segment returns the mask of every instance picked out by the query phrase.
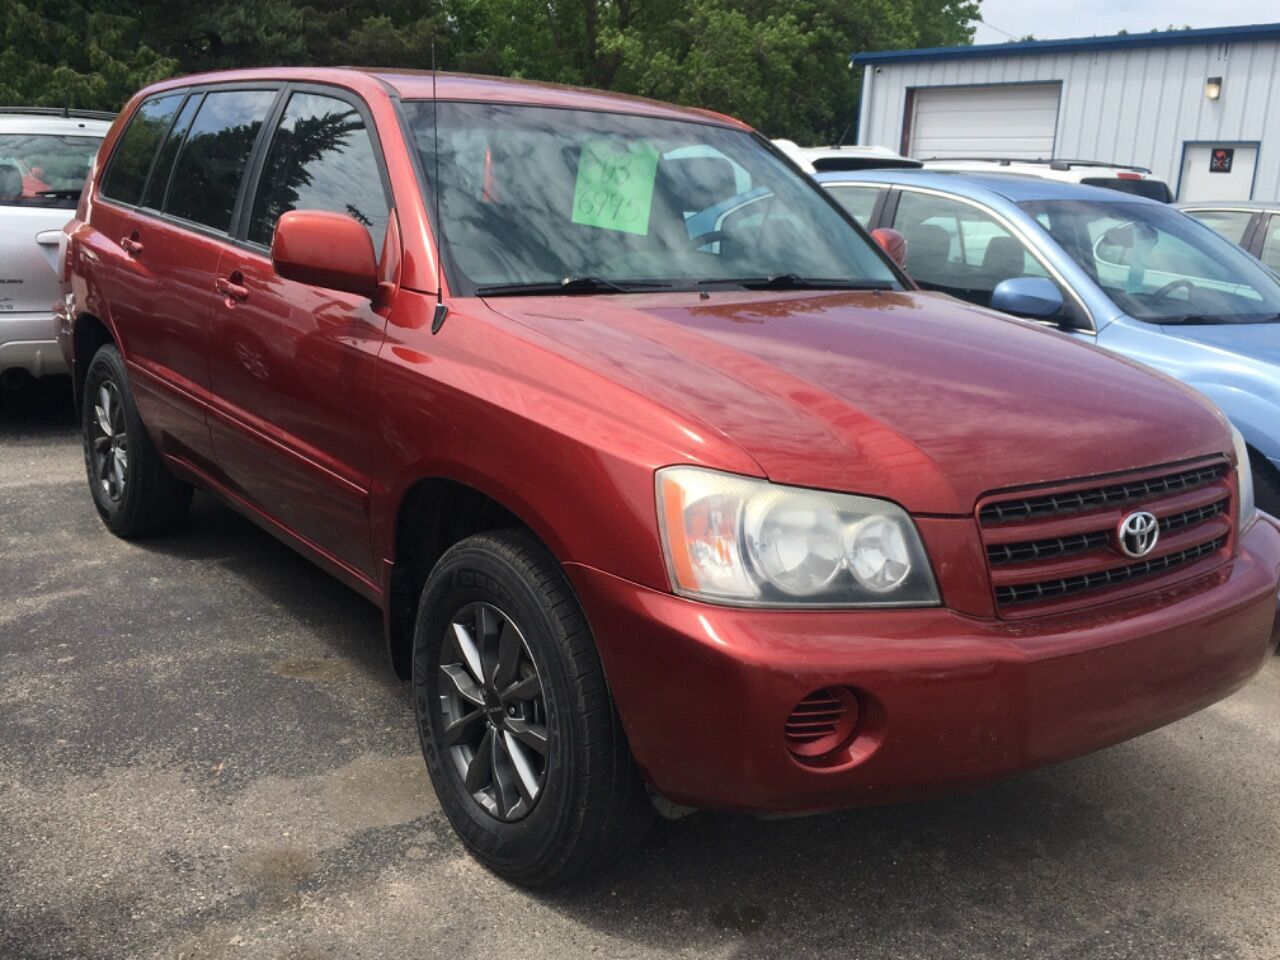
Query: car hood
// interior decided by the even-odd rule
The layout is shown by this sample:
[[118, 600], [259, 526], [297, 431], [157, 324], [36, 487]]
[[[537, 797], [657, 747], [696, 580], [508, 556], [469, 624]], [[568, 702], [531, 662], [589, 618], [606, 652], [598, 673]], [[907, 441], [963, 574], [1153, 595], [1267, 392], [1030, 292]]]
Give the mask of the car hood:
[[704, 301], [695, 294], [491, 299], [490, 308], [530, 328], [565, 356], [689, 419], [689, 430], [717, 430], [743, 448], [773, 482], [889, 497], [918, 513], [970, 514], [980, 494], [995, 489], [1088, 476], [1171, 462], [1230, 449], [1226, 423], [1209, 401], [1165, 376], [1047, 329], [934, 295], [884, 291], [827, 293], [714, 293]]
[[1280, 323], [1244, 323], [1225, 325], [1163, 325], [1161, 329], [1172, 337], [1201, 344], [1271, 364], [1280, 364]]

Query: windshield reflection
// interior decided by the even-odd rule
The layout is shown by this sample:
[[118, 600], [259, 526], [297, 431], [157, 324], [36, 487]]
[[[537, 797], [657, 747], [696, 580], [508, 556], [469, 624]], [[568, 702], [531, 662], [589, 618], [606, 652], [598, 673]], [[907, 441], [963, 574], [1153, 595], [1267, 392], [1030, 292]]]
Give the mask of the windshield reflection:
[[443, 243], [451, 287], [470, 294], [496, 287], [504, 294], [539, 293], [569, 281], [578, 292], [632, 292], [632, 288], [688, 288], [701, 281], [791, 283], [797, 286], [898, 286], [896, 275], [867, 239], [823, 193], [745, 132], [710, 124], [606, 113], [500, 104], [440, 102], [437, 135], [432, 101], [416, 101], [403, 105], [429, 182], [439, 170]]

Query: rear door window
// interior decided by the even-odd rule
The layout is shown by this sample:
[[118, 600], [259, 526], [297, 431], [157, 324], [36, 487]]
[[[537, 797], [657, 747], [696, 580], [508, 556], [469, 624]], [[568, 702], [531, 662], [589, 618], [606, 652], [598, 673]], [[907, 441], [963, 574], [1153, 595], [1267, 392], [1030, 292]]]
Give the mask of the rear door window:
[[262, 172], [248, 232], [250, 242], [270, 245], [279, 216], [292, 210], [318, 210], [347, 214], [368, 228], [376, 251], [380, 254], [389, 216], [389, 208], [371, 135], [357, 109], [345, 100], [311, 93], [294, 93], [277, 127]]
[[135, 206], [140, 200], [156, 152], [186, 94], [180, 91], [145, 100], [132, 117], [115, 150], [103, 180], [101, 191], [105, 197]]
[[1213, 210], [1188, 211], [1189, 215], [1209, 227], [1229, 241], [1241, 246], [1253, 218], [1253, 214], [1247, 211]]
[[225, 233], [230, 230], [238, 194], [250, 156], [262, 126], [277, 96], [274, 90], [216, 90], [207, 94], [199, 108], [177, 160], [164, 210], [167, 214]]
[[1272, 270], [1280, 272], [1280, 214], [1271, 214], [1260, 252], [1260, 258], [1264, 264]]
[[871, 218], [878, 201], [885, 191], [883, 188], [847, 185], [833, 185], [828, 189], [832, 196], [864, 229], [869, 227]]

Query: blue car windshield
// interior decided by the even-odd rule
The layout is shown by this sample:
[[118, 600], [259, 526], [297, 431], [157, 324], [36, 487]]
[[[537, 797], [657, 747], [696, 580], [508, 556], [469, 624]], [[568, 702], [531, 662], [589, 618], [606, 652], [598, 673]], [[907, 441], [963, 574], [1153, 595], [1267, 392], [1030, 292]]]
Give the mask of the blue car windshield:
[[1154, 204], [1093, 200], [1028, 201], [1020, 204], [1128, 315], [1143, 321], [1168, 324], [1280, 322], [1280, 282], [1252, 257], [1195, 220], [1174, 209]]
[[558, 286], [566, 293], [619, 293], [724, 284], [773, 289], [898, 287], [898, 277], [872, 243], [820, 189], [747, 132], [715, 124], [612, 113], [494, 103], [439, 102], [409, 101], [402, 108], [415, 140], [428, 188], [438, 174], [439, 228], [451, 287], [460, 292], [483, 295], [536, 294]]

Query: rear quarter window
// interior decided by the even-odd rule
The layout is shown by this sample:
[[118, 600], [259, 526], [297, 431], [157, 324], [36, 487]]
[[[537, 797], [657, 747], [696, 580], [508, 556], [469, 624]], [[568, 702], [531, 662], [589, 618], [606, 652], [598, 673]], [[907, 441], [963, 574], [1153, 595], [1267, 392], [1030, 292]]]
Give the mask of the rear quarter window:
[[886, 191], [882, 188], [846, 185], [834, 185], [828, 188], [834, 199], [864, 228], [868, 227], [878, 199]]
[[148, 99], [138, 109], [130, 120], [113, 154], [102, 183], [101, 192], [105, 197], [134, 206], [139, 202], [156, 152], [185, 96], [181, 91]]

